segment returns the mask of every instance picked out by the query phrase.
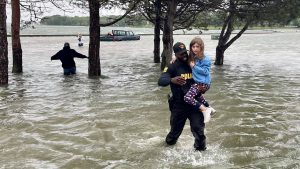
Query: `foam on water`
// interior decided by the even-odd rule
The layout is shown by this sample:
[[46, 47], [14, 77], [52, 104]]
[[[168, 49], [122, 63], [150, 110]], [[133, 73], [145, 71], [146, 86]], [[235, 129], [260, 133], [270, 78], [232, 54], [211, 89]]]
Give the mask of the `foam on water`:
[[221, 148], [220, 145], [215, 144], [211, 144], [206, 148], [209, 148], [205, 151], [201, 152], [193, 150], [190, 145], [186, 146], [182, 145], [180, 146], [168, 148], [165, 148], [163, 152], [162, 151], [161, 156], [159, 159], [159, 163], [161, 163], [163, 168], [183, 167], [184, 169], [184, 166], [201, 167], [208, 166], [221, 166], [230, 165], [229, 161], [230, 157], [231, 156], [228, 156], [229, 153]]

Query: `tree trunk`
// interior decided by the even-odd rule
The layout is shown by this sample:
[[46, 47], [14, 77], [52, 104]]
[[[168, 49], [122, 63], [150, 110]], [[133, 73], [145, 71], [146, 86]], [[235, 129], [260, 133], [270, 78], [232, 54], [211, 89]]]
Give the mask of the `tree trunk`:
[[[224, 57], [224, 53], [225, 51], [228, 47], [226, 43], [227, 43], [231, 35], [234, 28], [233, 27], [233, 22], [234, 18], [233, 15], [235, 15], [231, 12], [229, 12], [225, 20], [224, 21], [221, 32], [219, 36], [219, 39], [218, 44], [216, 48], [216, 58], [214, 64], [217, 65], [223, 65]], [[234, 1], [230, 0], [230, 5], [234, 5], [231, 3]]]
[[0, 0], [0, 85], [4, 85], [8, 84], [8, 47], [7, 39], [6, 20], [6, 0]]
[[100, 5], [98, 0], [89, 0], [90, 21], [90, 25], [89, 32], [90, 32], [89, 39], [89, 65], [88, 72], [89, 76], [101, 76], [101, 72], [100, 57], [99, 53], [100, 43], [100, 23], [99, 18], [100, 20], [99, 13], [99, 9]]
[[169, 65], [172, 57], [173, 36], [174, 16], [175, 18], [176, 9], [178, 2], [175, 0], [171, 0], [167, 1], [168, 6], [167, 9], [167, 17], [165, 21], [164, 20], [163, 37], [163, 51], [161, 57], [162, 57], [161, 70], [162, 70], [167, 66]]
[[20, 1], [18, 0], [12, 0], [11, 3], [12, 17], [11, 32], [12, 38], [11, 36], [12, 42], [12, 47], [13, 61], [13, 65], [12, 72], [15, 73], [22, 73], [22, 51], [20, 39]]
[[231, 16], [235, 15], [233, 13], [229, 13], [229, 14], [224, 22], [224, 24], [222, 30], [220, 34], [218, 45], [216, 49], [216, 59], [214, 63], [216, 65], [223, 65], [224, 59], [224, 53], [237, 39], [241, 37], [243, 33], [247, 30], [252, 20], [247, 20], [247, 21], [243, 27], [234, 37], [230, 39], [230, 35], [231, 36], [234, 29], [233, 25], [234, 21], [234, 18]]
[[156, 16], [155, 20], [154, 37], [154, 63], [160, 63], [160, 29], [161, 15], [160, 17], [161, 9], [161, 0], [156, 0], [155, 3]]
[[216, 59], [214, 63], [216, 65], [223, 65], [224, 56], [225, 48], [220, 46], [217, 46], [216, 49]]

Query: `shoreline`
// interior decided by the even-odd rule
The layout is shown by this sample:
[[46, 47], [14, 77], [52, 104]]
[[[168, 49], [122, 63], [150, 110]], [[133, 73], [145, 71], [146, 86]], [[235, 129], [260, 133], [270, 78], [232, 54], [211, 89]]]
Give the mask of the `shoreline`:
[[[52, 35], [44, 34], [36, 34], [38, 35], [32, 34], [24, 34], [22, 35], [21, 33], [20, 37], [55, 37], [72, 36], [76, 36], [78, 35], [70, 34], [50, 34]], [[242, 34], [268, 34], [281, 33], [285, 33], [287, 32], [273, 31], [266, 31], [264, 32], [249, 32], [248, 33], [246, 32]], [[204, 33], [200, 34], [194, 33], [185, 33], [187, 34], [179, 33], [175, 33], [172, 35], [218, 35], [218, 33]], [[144, 33], [146, 34], [139, 34], [137, 35], [144, 36], [152, 36], [155, 34], [150, 34]], [[89, 34], [82, 34], [82, 36], [89, 36]], [[7, 37], [11, 37], [11, 34], [8, 34]], [[106, 35], [104, 34], [100, 34], [100, 36]], [[236, 33], [231, 33], [234, 34], [238, 34]], [[160, 34], [161, 36], [164, 34]]]
[[[54, 26], [36, 25], [35, 27], [31, 27], [21, 30], [20, 35], [22, 37], [51, 37], [76, 36], [80, 33], [84, 36], [89, 36], [89, 31], [88, 27], [84, 26]], [[132, 31], [136, 34], [142, 36], [154, 36], [154, 28], [147, 28], [127, 27], [100, 27], [100, 36], [106, 35], [107, 32], [111, 32], [113, 30], [128, 30]], [[300, 28], [263, 28], [265, 29], [257, 28], [249, 28], [242, 34], [262, 34], [281, 33], [285, 33], [300, 32]], [[183, 35], [191, 36], [200, 35], [216, 35], [220, 34], [221, 30], [217, 28], [213, 29], [204, 30], [200, 29], [193, 29], [191, 30], [182, 29], [180, 30], [174, 30], [173, 33], [174, 36]], [[238, 33], [240, 29], [237, 29], [232, 32], [233, 35]], [[8, 28], [7, 36], [11, 38], [11, 33]], [[163, 32], [160, 32], [162, 37]]]

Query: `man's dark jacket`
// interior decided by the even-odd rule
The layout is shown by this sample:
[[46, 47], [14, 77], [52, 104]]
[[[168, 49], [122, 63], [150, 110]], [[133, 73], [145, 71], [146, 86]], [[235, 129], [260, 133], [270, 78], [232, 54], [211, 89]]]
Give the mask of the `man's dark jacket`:
[[73, 49], [70, 49], [70, 47], [64, 47], [63, 50], [61, 50], [51, 57], [51, 60], [59, 60], [57, 59], [61, 60], [62, 64], [62, 66], [64, 69], [68, 69], [74, 67], [76, 67], [74, 59], [74, 57], [81, 58], [86, 58], [88, 57], [84, 55], [77, 52]]
[[[191, 108], [193, 106], [191, 106], [187, 103], [184, 100], [184, 96], [194, 82], [194, 81], [192, 78], [192, 71], [189, 65], [188, 64], [178, 60], [176, 60], [175, 63], [169, 65], [167, 69], [165, 70], [164, 71], [160, 78], [159, 77], [158, 84], [160, 86], [165, 86], [170, 85], [173, 96], [174, 102], [174, 104], [181, 106], [187, 107]], [[180, 76], [186, 79], [186, 84], [182, 86], [171, 83], [171, 78], [176, 77], [176, 76]]]

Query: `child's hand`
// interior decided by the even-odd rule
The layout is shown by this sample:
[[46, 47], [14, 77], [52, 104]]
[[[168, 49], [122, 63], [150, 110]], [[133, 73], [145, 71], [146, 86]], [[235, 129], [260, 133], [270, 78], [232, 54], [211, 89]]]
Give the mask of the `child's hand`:
[[195, 66], [195, 62], [194, 61], [190, 61], [190, 63], [189, 63], [191, 68], [193, 68]]
[[174, 63], [176, 61], [176, 57], [174, 56], [172, 56], [172, 61], [171, 59], [170, 64]]

